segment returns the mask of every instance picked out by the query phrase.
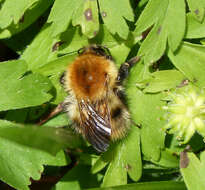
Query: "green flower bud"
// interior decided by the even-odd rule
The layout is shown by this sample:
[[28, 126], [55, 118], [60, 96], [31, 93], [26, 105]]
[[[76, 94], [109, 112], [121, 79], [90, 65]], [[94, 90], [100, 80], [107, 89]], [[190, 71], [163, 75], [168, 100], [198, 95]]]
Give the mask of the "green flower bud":
[[188, 142], [196, 131], [200, 134], [205, 138], [205, 94], [204, 90], [200, 90], [192, 86], [188, 86], [181, 89], [179, 89], [178, 92], [172, 93], [170, 95], [170, 101], [167, 106], [164, 106], [163, 109], [167, 112], [165, 116], [165, 118], [168, 122], [166, 126], [164, 128], [165, 130], [169, 129], [169, 133], [173, 133], [177, 134], [177, 138], [182, 141], [183, 144]]

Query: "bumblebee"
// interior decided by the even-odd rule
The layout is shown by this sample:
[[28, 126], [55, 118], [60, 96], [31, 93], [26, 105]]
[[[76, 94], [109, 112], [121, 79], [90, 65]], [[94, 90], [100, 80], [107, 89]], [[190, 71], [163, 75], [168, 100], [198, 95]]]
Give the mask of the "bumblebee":
[[72, 127], [76, 132], [81, 134], [98, 152], [105, 152], [108, 148], [111, 141], [115, 141], [124, 138], [129, 130], [130, 126], [130, 115], [126, 106], [124, 103], [124, 93], [122, 85], [123, 80], [126, 78], [132, 65], [140, 59], [135, 57], [121, 65], [121, 66], [118, 72], [111, 55], [108, 49], [102, 46], [96, 45], [91, 45], [82, 48], [78, 51], [78, 55], [74, 61], [67, 68], [60, 80], [61, 83], [68, 94], [64, 101], [51, 113], [47, 119], [42, 121], [41, 124], [49, 118], [62, 110], [67, 113], [69, 118], [73, 121]]

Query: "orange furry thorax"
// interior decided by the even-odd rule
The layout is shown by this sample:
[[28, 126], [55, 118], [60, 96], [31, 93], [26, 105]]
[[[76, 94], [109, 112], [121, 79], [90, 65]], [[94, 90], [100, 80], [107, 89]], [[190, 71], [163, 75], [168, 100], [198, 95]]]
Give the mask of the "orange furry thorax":
[[68, 77], [70, 87], [73, 91], [76, 97], [78, 98], [93, 100], [97, 99], [104, 96], [106, 92], [106, 86], [108, 85], [109, 79], [108, 73], [109, 65], [110, 61], [105, 58], [106, 57], [96, 55], [91, 52], [89, 52], [81, 55], [69, 66], [68, 71], [69, 73], [67, 77]]

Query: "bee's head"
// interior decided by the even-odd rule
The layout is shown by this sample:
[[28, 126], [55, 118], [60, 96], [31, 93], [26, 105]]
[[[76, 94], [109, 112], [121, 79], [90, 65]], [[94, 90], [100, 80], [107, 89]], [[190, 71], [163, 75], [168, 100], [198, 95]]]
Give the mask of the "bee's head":
[[93, 54], [106, 57], [106, 59], [112, 60], [112, 57], [108, 48], [104, 46], [100, 45], [90, 45], [79, 49], [78, 52], [79, 55], [82, 55], [88, 53], [93, 53]]

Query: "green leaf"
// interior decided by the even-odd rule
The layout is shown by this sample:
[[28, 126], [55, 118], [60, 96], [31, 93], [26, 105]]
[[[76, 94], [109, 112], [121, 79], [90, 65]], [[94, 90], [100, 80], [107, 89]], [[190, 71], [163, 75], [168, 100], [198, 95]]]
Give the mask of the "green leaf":
[[19, 0], [17, 5], [16, 2], [15, 2], [11, 0], [6, 0], [1, 8], [0, 13], [0, 28], [3, 29], [7, 27], [13, 22], [15, 23], [13, 24], [17, 24], [24, 14], [25, 11], [31, 7], [40, 0], [32, 0], [28, 1], [24, 0]]
[[39, 105], [50, 100], [52, 96], [48, 93], [52, 86], [49, 80], [41, 75], [39, 74], [29, 74], [23, 77], [23, 73], [24, 75], [27, 70], [27, 66], [25, 62], [21, 60], [17, 60], [15, 61], [1, 62], [0, 65], [0, 111], [4, 111], [5, 110], [22, 108]]
[[200, 157], [201, 159], [200, 161], [194, 153], [190, 153], [184, 152], [182, 157], [182, 154], [181, 157], [181, 162], [186, 160], [186, 164], [185, 165], [181, 165], [181, 169], [180, 169], [188, 190], [192, 190], [192, 189], [196, 190], [200, 190], [205, 189], [205, 183], [204, 179], [205, 171], [205, 153], [203, 152]]
[[195, 38], [201, 38], [205, 37], [205, 19], [201, 22], [203, 23], [198, 22], [191, 13], [188, 13], [187, 16], [187, 29], [185, 37], [186, 38], [190, 39]]
[[56, 39], [53, 39], [50, 37], [52, 32], [51, 30], [51, 26], [45, 25], [38, 34], [32, 42], [26, 49], [23, 54], [22, 53], [21, 59], [25, 60], [28, 64], [28, 68], [32, 70], [34, 70], [40, 67], [46, 63], [48, 61], [50, 61], [56, 58], [57, 56], [55, 52], [52, 52], [52, 46], [56, 43]]
[[[79, 27], [72, 28], [67, 31], [59, 38], [53, 39], [50, 37], [52, 32], [52, 27], [47, 25], [45, 25], [41, 30], [40, 32], [26, 49], [21, 57], [21, 59], [25, 59], [28, 64], [29, 69], [36, 71], [37, 70], [41, 67], [45, 66], [45, 68], [47, 63], [54, 65], [52, 61], [60, 59], [61, 60], [62, 59], [57, 56], [66, 53], [74, 52], [75, 51], [77, 57], [77, 50], [88, 44], [88, 39], [80, 33]], [[59, 43], [57, 42], [60, 42], [64, 43], [60, 46], [59, 51], [56, 51], [52, 50], [56, 43]]]
[[44, 122], [43, 126], [54, 127], [59, 127], [70, 126], [72, 124], [68, 117], [67, 113], [62, 113], [64, 114], [60, 114], [53, 118], [52, 118], [45, 123]]
[[4, 120], [0, 120], [0, 126], [1, 124], [0, 132], [1, 130], [0, 136], [1, 138], [5, 138], [23, 145], [28, 146], [45, 151], [51, 154], [55, 154], [60, 150], [63, 148], [69, 147], [70, 148], [74, 148], [79, 147], [82, 143], [82, 139], [71, 131], [71, 130], [59, 128], [49, 127], [38, 126], [24, 125], [17, 124]]
[[120, 66], [120, 65], [124, 63], [130, 51], [130, 47], [129, 47], [124, 44], [120, 44], [115, 46], [111, 48], [110, 47], [110, 51], [115, 61], [115, 64], [116, 62], [118, 69]]
[[81, 33], [83, 32], [80, 31], [80, 27], [72, 27], [70, 28], [60, 36], [60, 41], [64, 42], [63, 43], [62, 46], [60, 46], [58, 53], [67, 53], [74, 52], [77, 56], [77, 51], [84, 46], [87, 46], [89, 43], [87, 37]]
[[68, 189], [77, 190], [81, 190], [80, 186], [78, 182], [78, 181], [71, 182], [67, 181], [59, 181], [55, 186], [53, 189], [54, 190], [63, 190]]
[[109, 152], [109, 157], [110, 163], [104, 177], [102, 186], [105, 187], [119, 185], [126, 184], [127, 182], [127, 172], [133, 181], [138, 181], [141, 176], [141, 172], [142, 168], [140, 150], [140, 145], [139, 130], [136, 126], [132, 126], [128, 136], [120, 142], [114, 148], [110, 154]]
[[[158, 60], [163, 54], [166, 48], [167, 41], [170, 48], [174, 51], [178, 48], [184, 35], [185, 31], [185, 4], [184, 0], [171, 0], [173, 1], [165, 0], [164, 1], [158, 0], [150, 0], [142, 13], [139, 18], [136, 24], [135, 34], [138, 35], [145, 31], [149, 28], [152, 27], [152, 28], [148, 35], [142, 44], [139, 51], [139, 55], [144, 55], [145, 63], [152, 63]], [[177, 27], [177, 32], [175, 31]]]
[[99, 157], [93, 165], [91, 169], [92, 173], [94, 174], [100, 171], [104, 168], [109, 164], [109, 154], [107, 153], [102, 154], [104, 155], [99, 156]]
[[138, 126], [132, 126], [130, 132], [130, 134], [124, 140], [125, 150], [123, 154], [124, 154], [124, 160], [125, 166], [130, 177], [133, 181], [138, 181], [140, 178], [142, 174], [142, 163], [141, 159], [140, 140], [140, 136], [139, 129], [136, 127]]
[[114, 34], [118, 34], [121, 38], [126, 39], [127, 39], [129, 32], [129, 28], [127, 24], [125, 19], [129, 20], [130, 21], [134, 21], [134, 17], [132, 9], [129, 1], [119, 0], [111, 0], [113, 1], [107, 0], [99, 0], [100, 12], [101, 15], [104, 22], [104, 23], [110, 32], [114, 35]]
[[53, 190], [64, 190], [66, 189], [79, 190], [82, 188], [94, 187], [99, 186], [99, 183], [97, 179], [95, 178], [98, 176], [94, 175], [91, 175], [90, 172], [90, 167], [86, 165], [84, 165], [80, 163], [81, 164], [79, 164], [71, 169], [70, 171], [66, 173], [63, 177], [52, 189]]
[[205, 63], [204, 65], [205, 59], [205, 47], [201, 45], [189, 43], [184, 41], [180, 48], [175, 54], [169, 49], [168, 54], [168, 55], [172, 62], [178, 70], [182, 72], [189, 80], [193, 82], [197, 85], [201, 87], [204, 87], [205, 85]]
[[157, 71], [151, 74], [151, 78], [148, 83], [146, 81], [146, 86], [143, 92], [150, 93], [154, 93], [173, 88], [175, 88], [182, 83], [182, 82], [185, 78], [185, 76], [178, 71], [176, 70], [165, 70], [161, 71]]
[[113, 159], [111, 163], [109, 165], [106, 171], [105, 175], [103, 179], [102, 187], [108, 187], [112, 186], [121, 185], [127, 184], [127, 172], [122, 158], [120, 158], [121, 154], [125, 149], [127, 147], [118, 146], [117, 150], [113, 155]]
[[99, 25], [98, 10], [97, 1], [89, 0], [85, 1], [82, 1], [81, 5], [79, 7], [73, 15], [73, 19], [72, 23], [74, 26], [79, 25], [81, 26], [82, 32], [83, 34], [89, 38], [92, 38], [96, 36], [99, 30]]
[[196, 19], [200, 22], [202, 22], [203, 18], [204, 18], [205, 10], [205, 4], [203, 0], [187, 0], [187, 1], [189, 8], [190, 9], [192, 14], [195, 18]]
[[52, 28], [51, 30], [52, 36], [56, 36], [65, 31], [69, 25], [72, 19], [73, 15], [78, 9], [79, 8], [83, 6], [84, 0], [72, 1], [74, 0], [56, 0], [52, 8], [47, 22], [50, 23], [52, 23], [51, 28]]
[[168, 149], [164, 149], [166, 150], [162, 150], [161, 153], [160, 160], [158, 161], [157, 162], [152, 160], [152, 162], [163, 167], [168, 168], [178, 168], [179, 166], [179, 157], [173, 153], [173, 152]]
[[141, 126], [141, 141], [142, 151], [145, 156], [150, 160], [158, 161], [160, 158], [160, 152], [164, 147], [164, 141], [165, 135], [161, 128], [164, 126], [165, 122], [158, 119], [164, 115], [163, 109], [159, 109], [165, 104], [161, 101], [165, 95], [161, 94], [146, 94], [139, 90], [136, 85], [138, 81], [143, 80], [146, 75], [146, 67], [148, 66], [142, 64], [140, 61], [136, 66], [133, 67], [131, 71], [126, 85], [127, 99], [128, 104], [133, 121]]
[[[72, 19], [72, 23], [74, 26], [79, 25], [80, 25], [82, 30], [82, 33], [89, 38], [93, 38], [98, 33], [99, 29], [99, 23], [98, 12], [97, 1], [87, 0], [89, 1], [82, 1], [82, 0], [77, 2], [71, 1], [59, 0], [55, 2], [48, 20], [49, 23], [53, 22], [52, 23], [53, 36], [56, 36], [65, 31], [68, 27]], [[62, 15], [62, 12], [66, 13]]]
[[[60, 166], [67, 165], [71, 160], [67, 157], [65, 158], [64, 152], [59, 152], [56, 157], [51, 155], [50, 153], [55, 154], [63, 147], [62, 133], [54, 128], [51, 129], [45, 128], [25, 126], [21, 126], [17, 124], [6, 121], [0, 120], [0, 146], [2, 147], [0, 150], [0, 160], [1, 164], [0, 167], [0, 179], [11, 186], [17, 189], [26, 190], [30, 189], [28, 187], [31, 183], [30, 179], [39, 180], [43, 171], [43, 164], [49, 165]], [[34, 146], [36, 148], [30, 148]]]
[[0, 163], [1, 161], [0, 170], [0, 179], [11, 186], [17, 188], [15, 189], [29, 190], [28, 185], [32, 184], [31, 183], [30, 178], [32, 178], [36, 180], [40, 179], [40, 174], [41, 174], [43, 170], [43, 166], [41, 165], [46, 162], [45, 161], [41, 156], [39, 159], [39, 155], [44, 153], [30, 148], [26, 148], [14, 143], [13, 142], [2, 139], [0, 139], [0, 143], [1, 147], [3, 147], [0, 151]]
[[[25, 50], [25, 49], [31, 42], [38, 33], [40, 28], [39, 27], [39, 22], [37, 21], [30, 26], [24, 30], [16, 34], [9, 38], [3, 39], [2, 40], [3, 43], [9, 48], [15, 52], [20, 55], [22, 55]], [[2, 34], [1, 37], [3, 38]], [[5, 30], [7, 30], [6, 28]]]
[[58, 152], [54, 158], [54, 156], [50, 156], [52, 157], [48, 160], [47, 159], [46, 165], [53, 166], [65, 166], [71, 163], [71, 161], [70, 156], [69, 158], [67, 154], [66, 156], [66, 153], [62, 150]]
[[153, 182], [135, 183], [126, 185], [116, 186], [104, 188], [92, 188], [86, 190], [163, 190], [161, 189], [166, 190], [186, 190], [186, 188], [183, 182], [169, 181], [161, 181], [157, 182]]
[[[7, 38], [11, 37], [11, 36], [20, 32], [29, 26], [41, 16], [49, 7], [53, 2], [53, 0], [37, 0], [39, 1], [35, 3], [30, 7], [23, 13], [22, 11], [20, 20], [16, 23], [12, 22], [9, 26], [1, 31], [0, 32], [0, 39]], [[9, 11], [8, 6], [6, 10], [7, 11]], [[9, 2], [8, 0], [5, 2]], [[11, 5], [15, 7], [17, 6]], [[3, 12], [2, 14], [5, 16]], [[12, 2], [11, 0], [10, 2]], [[1, 14], [1, 10], [0, 13]], [[10, 18], [12, 18], [11, 16]], [[26, 1], [25, 2], [26, 4]], [[13, 15], [13, 12], [12, 13]], [[1, 19], [1, 16], [0, 17]], [[39, 25], [38, 26], [39, 28]]]

